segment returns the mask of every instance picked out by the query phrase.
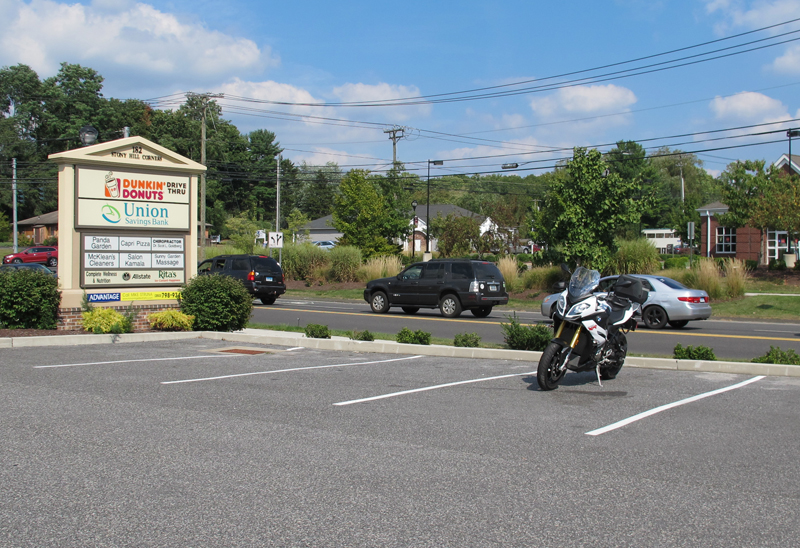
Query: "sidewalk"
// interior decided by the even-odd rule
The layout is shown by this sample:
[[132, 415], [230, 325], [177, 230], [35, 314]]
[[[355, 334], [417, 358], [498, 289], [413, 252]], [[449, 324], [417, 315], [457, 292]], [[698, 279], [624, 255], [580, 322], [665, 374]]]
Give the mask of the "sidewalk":
[[[541, 356], [541, 352], [501, 349], [469, 348], [440, 345], [424, 345], [404, 344], [386, 340], [368, 341], [357, 341], [344, 337], [335, 336], [329, 339], [307, 338], [303, 333], [248, 329], [237, 332], [173, 332], [87, 335], [42, 336], [0, 338], [0, 349], [45, 346], [70, 346], [104, 344], [117, 344], [174, 340], [205, 339], [221, 340], [240, 343], [277, 345], [293, 348], [310, 348], [322, 350], [372, 353], [421, 355], [445, 357], [523, 361], [537, 363]], [[629, 357], [625, 361], [625, 366], [654, 369], [725, 373], [731, 374], [800, 377], [800, 366], [741, 362], [681, 360], [662, 358]]]

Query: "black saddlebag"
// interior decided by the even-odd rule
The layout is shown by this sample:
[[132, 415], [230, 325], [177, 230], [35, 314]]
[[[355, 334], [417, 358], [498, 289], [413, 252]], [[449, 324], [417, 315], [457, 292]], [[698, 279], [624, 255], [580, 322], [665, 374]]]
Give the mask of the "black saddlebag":
[[642, 304], [648, 299], [648, 291], [644, 288], [641, 280], [635, 277], [626, 275], [621, 275], [612, 287], [612, 291], [616, 296], [625, 298], [637, 303]]

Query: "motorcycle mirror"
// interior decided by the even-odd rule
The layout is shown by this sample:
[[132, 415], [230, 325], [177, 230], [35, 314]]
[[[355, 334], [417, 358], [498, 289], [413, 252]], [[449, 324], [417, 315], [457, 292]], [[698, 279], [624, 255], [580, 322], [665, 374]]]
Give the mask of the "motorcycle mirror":
[[566, 274], [571, 275], [571, 272], [567, 264], [565, 263], [561, 263], [560, 268], [561, 266], [561, 270], [565, 272]]

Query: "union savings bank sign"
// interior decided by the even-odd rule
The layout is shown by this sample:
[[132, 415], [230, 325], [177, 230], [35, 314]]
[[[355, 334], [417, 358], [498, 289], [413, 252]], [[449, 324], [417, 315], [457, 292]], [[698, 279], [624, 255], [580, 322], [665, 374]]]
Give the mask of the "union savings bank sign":
[[190, 231], [190, 177], [185, 175], [157, 174], [122, 170], [87, 167], [78, 167], [76, 181], [76, 229], [153, 229], [163, 231]]

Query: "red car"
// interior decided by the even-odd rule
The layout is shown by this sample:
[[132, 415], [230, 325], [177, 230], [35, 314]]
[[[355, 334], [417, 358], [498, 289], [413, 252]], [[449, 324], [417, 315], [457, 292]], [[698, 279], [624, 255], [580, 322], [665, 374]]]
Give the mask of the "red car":
[[50, 267], [55, 267], [58, 263], [58, 248], [53, 246], [33, 246], [25, 249], [17, 253], [10, 254], [4, 257], [3, 264], [16, 263], [43, 263]]

